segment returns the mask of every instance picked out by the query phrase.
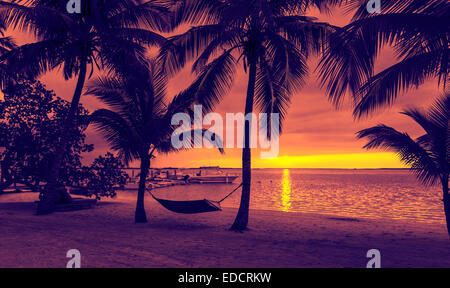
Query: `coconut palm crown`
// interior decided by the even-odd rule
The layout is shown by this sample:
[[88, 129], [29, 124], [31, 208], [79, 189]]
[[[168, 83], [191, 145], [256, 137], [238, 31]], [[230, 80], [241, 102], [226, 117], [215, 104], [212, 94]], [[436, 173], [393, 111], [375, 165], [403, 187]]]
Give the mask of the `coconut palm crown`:
[[[317, 22], [315, 18], [305, 16], [309, 8], [315, 7], [326, 11], [329, 5], [337, 1], [248, 0], [225, 1], [219, 0], [187, 0], [178, 9], [178, 21], [193, 23], [193, 27], [183, 34], [172, 37], [167, 44], [162, 47], [161, 58], [164, 69], [173, 74], [190, 61], [194, 59], [193, 72], [203, 71], [206, 64], [210, 66], [210, 73], [215, 73], [228, 82], [234, 79], [238, 65], [242, 65], [243, 71], [248, 73], [248, 84], [245, 102], [245, 114], [253, 113], [254, 108], [269, 115], [269, 124], [273, 115], [278, 113], [281, 124], [285, 117], [291, 96], [302, 86], [308, 73], [307, 60], [311, 54], [322, 50], [328, 34], [334, 31], [336, 27], [323, 23]], [[241, 231], [247, 229], [250, 197], [251, 169], [251, 153], [250, 146], [251, 124], [247, 120], [244, 129], [244, 145], [242, 157], [242, 174], [243, 180], [241, 202], [237, 217], [230, 229]], [[211, 105], [215, 104], [221, 99], [211, 98]]]
[[[370, 14], [367, 10], [367, 0], [350, 0], [346, 2], [350, 11], [356, 11], [351, 23], [335, 32], [331, 37], [327, 48], [318, 68], [322, 85], [326, 87], [330, 98], [335, 104], [339, 105], [346, 94], [352, 95], [355, 107], [353, 115], [357, 118], [364, 116], [387, 105], [392, 105], [397, 97], [411, 88], [420, 86], [428, 79], [437, 79], [439, 87], [444, 89], [448, 86], [450, 67], [450, 2], [445, 0], [387, 0], [381, 1], [381, 13]], [[375, 73], [376, 59], [384, 47], [393, 47], [397, 59], [395, 63]]]
[[450, 92], [445, 95], [434, 103], [427, 113], [415, 108], [407, 110], [402, 113], [413, 119], [426, 133], [416, 139], [412, 139], [407, 133], [403, 133], [385, 125], [380, 125], [360, 131], [357, 134], [358, 138], [366, 138], [370, 141], [363, 147], [368, 149], [381, 148], [396, 152], [399, 156], [402, 162], [411, 167], [411, 171], [415, 174], [420, 182], [427, 186], [435, 184], [439, 182], [442, 185], [444, 206], [449, 236], [450, 236], [450, 199], [448, 183], [450, 170]]
[[[187, 147], [178, 148], [173, 146], [171, 137], [178, 137], [176, 130], [177, 126], [172, 123], [173, 116], [179, 113], [194, 114], [193, 104], [202, 104], [204, 98], [215, 97], [220, 97], [220, 95], [208, 96], [216, 91], [227, 91], [222, 89], [217, 90], [214, 86], [219, 85], [221, 79], [214, 79], [215, 75], [201, 73], [191, 86], [176, 95], [171, 100], [167, 92], [167, 76], [161, 70], [157, 62], [151, 59], [145, 65], [138, 62], [130, 62], [127, 66], [123, 66], [114, 76], [99, 77], [89, 83], [87, 93], [96, 97], [107, 105], [109, 109], [99, 109], [90, 116], [90, 121], [104, 137], [112, 149], [117, 151], [127, 165], [134, 160], [140, 160], [140, 177], [135, 218], [135, 223], [146, 223], [147, 219], [144, 207], [144, 197], [146, 189], [146, 179], [149, 171], [151, 159], [158, 155], [175, 152]], [[202, 129], [202, 134], [209, 133], [207, 139], [216, 139], [215, 143], [223, 153], [221, 142], [214, 133]], [[191, 137], [191, 145], [195, 144], [196, 137]]]

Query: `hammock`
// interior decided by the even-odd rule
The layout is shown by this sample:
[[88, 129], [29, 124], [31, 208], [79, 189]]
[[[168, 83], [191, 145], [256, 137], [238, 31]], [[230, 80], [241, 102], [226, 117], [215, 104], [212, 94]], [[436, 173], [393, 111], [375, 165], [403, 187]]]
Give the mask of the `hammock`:
[[170, 211], [177, 213], [188, 214], [193, 214], [211, 212], [222, 211], [220, 204], [222, 202], [230, 196], [243, 185], [241, 184], [230, 193], [219, 201], [208, 200], [208, 199], [188, 201], [177, 201], [162, 199], [156, 197], [149, 191], [150, 195], [159, 203], [165, 208]]

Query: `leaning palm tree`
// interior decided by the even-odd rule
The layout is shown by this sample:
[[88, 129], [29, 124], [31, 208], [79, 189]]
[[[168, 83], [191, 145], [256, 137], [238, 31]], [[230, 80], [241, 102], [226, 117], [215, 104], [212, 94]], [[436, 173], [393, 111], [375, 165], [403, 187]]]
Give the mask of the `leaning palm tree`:
[[[172, 117], [178, 113], [186, 113], [192, 116], [194, 112], [192, 107], [194, 103], [205, 104], [204, 101], [211, 97], [220, 97], [216, 92], [220, 93], [224, 90], [217, 89], [217, 85], [227, 85], [214, 75], [202, 73], [192, 85], [169, 101], [166, 93], [167, 77], [154, 60], [150, 60], [147, 66], [137, 62], [130, 62], [127, 66], [123, 66], [116, 76], [98, 78], [90, 83], [87, 93], [95, 96], [111, 108], [94, 111], [90, 118], [90, 122], [102, 133], [112, 149], [118, 151], [127, 165], [134, 160], [140, 160], [140, 176], [135, 219], [135, 223], [146, 223], [147, 219], [144, 204], [144, 199], [146, 188], [146, 179], [149, 171], [151, 159], [157, 154], [175, 152], [180, 149], [172, 145], [172, 137], [177, 137], [175, 127], [172, 123]], [[209, 133], [207, 139], [212, 139], [217, 136], [208, 131], [202, 130], [204, 134]], [[216, 138], [219, 150], [223, 152], [220, 139]], [[191, 141], [196, 141], [196, 137], [191, 137]]]
[[[12, 28], [21, 30], [33, 35], [37, 42], [23, 45], [6, 54], [3, 60], [7, 61], [9, 71], [22, 74], [32, 78], [59, 67], [66, 80], [74, 77], [78, 77], [69, 112], [66, 119], [64, 132], [55, 148], [55, 155], [48, 174], [48, 181], [37, 210], [38, 215], [50, 213], [54, 210], [55, 203], [65, 198], [60, 195], [63, 191], [58, 191], [57, 186], [60, 165], [67, 147], [67, 134], [75, 124], [75, 115], [79, 104], [86, 78], [91, 76], [95, 68], [111, 71], [127, 62], [129, 58], [144, 58], [147, 45], [160, 45], [165, 39], [153, 31], [162, 31], [170, 29], [171, 25], [167, 20], [170, 10], [168, 6], [170, 0], [164, 1], [118, 0], [114, 1], [96, 0], [88, 0], [82, 1], [82, 13], [69, 14], [66, 9], [67, 1], [45, 0], [13, 0], [9, 1], [0, 1], [0, 13], [5, 16], [6, 24]], [[89, 65], [91, 70], [89, 75]]]
[[[388, 0], [382, 1], [381, 14], [369, 14], [367, 8], [368, 0], [346, 0], [351, 11], [356, 11], [351, 23], [339, 30], [330, 39], [329, 45], [319, 66], [322, 84], [327, 88], [330, 98], [335, 104], [339, 104], [342, 99], [349, 91], [353, 96], [355, 106], [354, 117], [361, 117], [383, 106], [392, 104], [399, 94], [409, 88], [419, 86], [427, 79], [433, 78], [438, 79], [439, 86], [446, 87], [449, 81], [450, 61], [450, 2], [446, 0]], [[374, 71], [375, 61], [382, 48], [391, 45], [395, 50], [398, 62], [376, 73]]]
[[428, 186], [435, 184], [440, 180], [442, 186], [444, 207], [448, 232], [450, 237], [450, 197], [448, 184], [450, 169], [450, 92], [443, 97], [438, 99], [429, 111], [425, 113], [417, 109], [411, 109], [402, 113], [410, 117], [422, 127], [425, 132], [425, 134], [414, 140], [406, 133], [399, 132], [393, 128], [384, 125], [380, 125], [357, 132], [358, 138], [368, 138], [369, 142], [363, 147], [371, 149], [380, 147], [397, 152], [401, 159], [406, 165], [411, 166], [412, 173], [415, 173], [419, 181]]
[[[314, 18], [305, 16], [308, 9], [314, 6], [326, 10], [327, 4], [335, 1], [251, 0], [224, 1], [220, 0], [187, 0], [179, 10], [179, 20], [198, 23], [185, 33], [171, 38], [168, 44], [164, 45], [161, 52], [161, 59], [166, 70], [174, 73], [188, 61], [194, 58], [193, 71], [203, 71], [206, 64], [212, 64], [210, 72], [219, 75], [228, 81], [232, 81], [238, 64], [242, 64], [243, 69], [248, 75], [248, 86], [245, 101], [245, 115], [254, 112], [254, 106], [271, 117], [274, 113], [278, 113], [281, 121], [285, 117], [291, 95], [303, 85], [307, 72], [307, 59], [310, 53], [321, 51], [325, 36], [335, 28], [327, 24], [316, 22]], [[251, 154], [250, 145], [251, 125], [250, 121], [245, 121], [242, 159], [242, 192], [239, 210], [231, 229], [241, 231], [247, 229], [249, 212], [251, 177]], [[217, 103], [220, 99], [212, 99], [211, 104]], [[218, 65], [226, 67], [226, 70], [218, 69]]]

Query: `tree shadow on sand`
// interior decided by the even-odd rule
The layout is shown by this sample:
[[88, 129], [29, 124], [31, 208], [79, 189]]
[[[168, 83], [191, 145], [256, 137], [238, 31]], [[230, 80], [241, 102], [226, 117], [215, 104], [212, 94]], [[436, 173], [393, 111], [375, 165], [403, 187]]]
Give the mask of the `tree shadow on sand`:
[[[35, 201], [31, 202], [4, 202], [0, 203], [0, 212], [12, 212], [10, 211], [19, 212], [24, 212], [28, 214], [34, 214], [34, 212], [36, 208], [37, 203], [38, 202]], [[82, 209], [75, 209], [80, 211], [83, 210], [95, 209], [97, 208], [110, 206], [117, 205], [123, 205], [123, 203], [117, 202], [108, 201], [106, 202], [99, 202], [94, 206], [90, 208]], [[58, 211], [58, 213], [63, 213], [68, 211]]]
[[217, 228], [217, 227], [199, 223], [193, 223], [179, 222], [175, 220], [162, 220], [164, 221], [160, 221], [156, 222], [150, 221], [150, 227], [155, 229], [168, 230], [190, 231], [204, 230], [209, 229]]
[[27, 212], [34, 211], [36, 208], [36, 203], [32, 202], [6, 202], [4, 203], [0, 203], [0, 212], [3, 211], [8, 211], [23, 212]]

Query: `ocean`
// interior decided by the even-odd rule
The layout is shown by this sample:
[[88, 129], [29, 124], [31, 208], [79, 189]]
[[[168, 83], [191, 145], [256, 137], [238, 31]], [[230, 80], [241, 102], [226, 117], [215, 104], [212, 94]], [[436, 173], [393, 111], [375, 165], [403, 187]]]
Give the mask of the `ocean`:
[[[440, 186], [428, 187], [422, 186], [408, 170], [350, 170], [328, 169], [254, 169], [252, 175], [251, 201], [250, 205], [252, 209], [272, 210], [288, 212], [306, 212], [361, 219], [403, 219], [411, 221], [430, 223], [445, 223]], [[202, 199], [219, 200], [233, 190], [241, 182], [239, 177], [234, 184], [195, 184], [163, 188], [154, 190], [154, 194], [161, 198], [175, 200], [191, 200]], [[222, 207], [238, 207], [240, 199], [240, 189], [222, 203]], [[226, 169], [224, 173], [239, 175], [241, 169]]]

